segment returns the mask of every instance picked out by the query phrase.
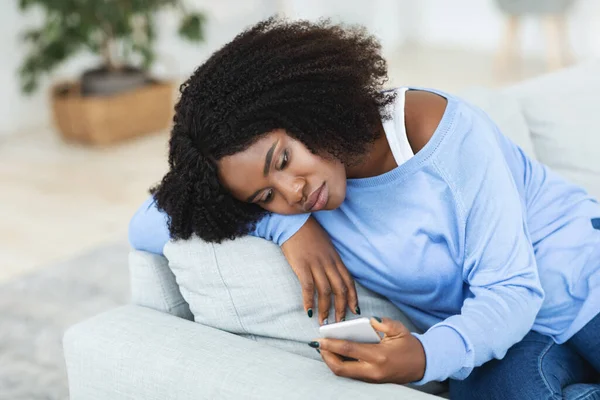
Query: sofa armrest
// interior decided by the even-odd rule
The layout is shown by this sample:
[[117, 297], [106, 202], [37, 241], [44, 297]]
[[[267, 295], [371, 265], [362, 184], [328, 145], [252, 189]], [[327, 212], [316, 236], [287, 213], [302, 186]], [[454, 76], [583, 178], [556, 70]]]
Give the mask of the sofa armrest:
[[176, 399], [252, 399], [361, 398], [432, 399], [436, 397], [402, 386], [389, 384], [375, 385], [334, 376], [324, 363], [299, 356], [234, 335], [140, 306], [128, 305], [99, 315], [72, 327], [65, 333], [63, 342], [69, 380], [71, 400], [106, 400], [135, 399], [161, 400]]

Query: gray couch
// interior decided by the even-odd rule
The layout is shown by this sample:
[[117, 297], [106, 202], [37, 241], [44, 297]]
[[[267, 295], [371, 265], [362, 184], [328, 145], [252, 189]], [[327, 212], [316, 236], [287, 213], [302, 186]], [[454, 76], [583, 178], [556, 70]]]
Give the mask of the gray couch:
[[[273, 244], [257, 238], [246, 238], [218, 245], [207, 244], [196, 240], [167, 244], [164, 257], [136, 251], [130, 253], [132, 304], [93, 317], [70, 328], [64, 335], [64, 349], [69, 379], [70, 394], [72, 400], [167, 399], [236, 399], [381, 398], [420, 399], [437, 397], [422, 391], [444, 395], [444, 387], [437, 384], [417, 388], [395, 385], [374, 385], [334, 376], [306, 342], [318, 336], [316, 321], [307, 319], [302, 309], [300, 288], [279, 249]], [[532, 156], [547, 164], [567, 178], [584, 186], [596, 197], [600, 195], [600, 63], [591, 63], [500, 90], [472, 89], [460, 95], [489, 112], [504, 132]], [[360, 303], [364, 315], [389, 316], [403, 321], [413, 330], [412, 324], [390, 302], [358, 285]]]

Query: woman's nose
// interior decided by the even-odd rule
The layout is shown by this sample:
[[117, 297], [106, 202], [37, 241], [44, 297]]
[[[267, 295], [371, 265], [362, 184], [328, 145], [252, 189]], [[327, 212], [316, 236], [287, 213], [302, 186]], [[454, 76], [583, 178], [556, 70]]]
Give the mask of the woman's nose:
[[282, 186], [282, 192], [286, 200], [290, 206], [294, 206], [298, 204], [303, 202], [305, 181], [303, 178], [294, 178], [286, 181]]

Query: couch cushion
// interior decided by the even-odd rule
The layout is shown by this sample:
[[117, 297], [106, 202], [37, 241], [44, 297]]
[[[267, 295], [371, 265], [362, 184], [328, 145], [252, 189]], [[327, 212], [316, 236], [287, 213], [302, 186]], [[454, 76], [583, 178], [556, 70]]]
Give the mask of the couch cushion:
[[[307, 346], [308, 342], [320, 336], [317, 318], [308, 319], [303, 307], [301, 288], [296, 277], [279, 247], [271, 242], [258, 238], [249, 236], [218, 244], [206, 243], [196, 238], [184, 241], [169, 242], [163, 250], [180, 288], [181, 293], [188, 304], [196, 322], [246, 337], [294, 353], [314, 359], [321, 360], [317, 352]], [[402, 321], [411, 330], [416, 330], [413, 324], [388, 300], [357, 284], [357, 288], [362, 316], [383, 316]], [[444, 388], [440, 385], [430, 385], [420, 389], [439, 394]], [[348, 311], [346, 315], [347, 319], [356, 318]], [[332, 307], [330, 314], [335, 315]]]
[[534, 147], [527, 122], [522, 112], [519, 101], [509, 95], [496, 90], [486, 88], [475, 87], [466, 90], [459, 94], [460, 97], [470, 103], [480, 108], [487, 113], [505, 135], [524, 150], [527, 155], [535, 159], [536, 157]]
[[129, 266], [132, 303], [138, 305], [150, 308], [190, 320], [194, 319], [188, 305], [183, 298], [179, 290], [175, 277], [170, 269], [166, 258], [160, 255], [152, 254], [147, 252], [132, 250], [129, 255]]
[[548, 75], [505, 89], [505, 93], [509, 94], [519, 101], [530, 130], [538, 159], [567, 179], [586, 188], [595, 197], [600, 199], [600, 62], [597, 61]]

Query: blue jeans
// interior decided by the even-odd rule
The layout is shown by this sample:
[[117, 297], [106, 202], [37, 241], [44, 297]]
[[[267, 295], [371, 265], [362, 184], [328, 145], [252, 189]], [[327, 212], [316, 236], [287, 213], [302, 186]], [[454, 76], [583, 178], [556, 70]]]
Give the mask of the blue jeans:
[[544, 399], [600, 400], [600, 313], [567, 342], [558, 346], [551, 338], [532, 331], [520, 342], [510, 348], [503, 360], [493, 360], [477, 368], [463, 381], [450, 380], [450, 396], [451, 400], [476, 399], [492, 400], [497, 399], [535, 400]]

